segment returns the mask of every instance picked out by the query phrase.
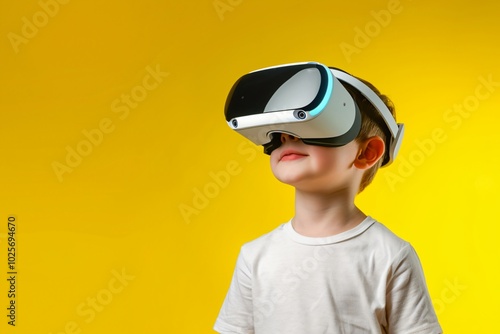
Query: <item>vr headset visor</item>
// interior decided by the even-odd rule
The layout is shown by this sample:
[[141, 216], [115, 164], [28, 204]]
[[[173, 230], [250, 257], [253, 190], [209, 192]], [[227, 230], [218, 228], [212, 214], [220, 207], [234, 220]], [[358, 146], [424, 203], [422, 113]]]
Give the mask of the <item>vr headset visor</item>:
[[372, 104], [382, 117], [391, 135], [386, 141], [386, 154], [382, 165], [388, 165], [394, 158], [398, 151], [404, 130], [403, 124], [397, 124], [386, 106], [376, 93], [358, 79], [342, 71], [314, 62], [307, 62], [275, 66], [251, 72], [240, 78], [233, 86], [227, 98], [225, 108], [225, 117], [229, 126], [257, 145], [263, 145], [265, 154], [269, 154], [281, 145], [281, 132], [300, 138], [305, 144], [335, 147], [342, 146], [354, 140], [359, 133], [361, 126], [361, 114], [357, 105], [342, 83], [346, 83], [361, 93]]

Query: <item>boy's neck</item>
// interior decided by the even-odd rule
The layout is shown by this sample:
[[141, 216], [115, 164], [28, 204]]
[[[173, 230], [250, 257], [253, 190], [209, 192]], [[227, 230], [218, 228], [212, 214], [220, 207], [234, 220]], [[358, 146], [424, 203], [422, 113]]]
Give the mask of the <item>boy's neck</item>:
[[332, 194], [323, 194], [304, 192], [296, 189], [295, 196], [295, 215], [292, 221], [292, 225], [296, 232], [302, 235], [310, 237], [326, 237], [341, 233], [353, 228], [362, 222], [367, 216], [354, 205], [354, 194], [349, 193], [349, 191]]

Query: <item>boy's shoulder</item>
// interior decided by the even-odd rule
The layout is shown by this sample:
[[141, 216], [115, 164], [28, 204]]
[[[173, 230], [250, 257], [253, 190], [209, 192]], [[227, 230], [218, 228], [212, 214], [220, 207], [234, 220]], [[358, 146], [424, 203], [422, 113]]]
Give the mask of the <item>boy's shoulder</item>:
[[283, 232], [285, 225], [291, 223], [289, 222], [285, 223], [282, 223], [270, 231], [258, 237], [243, 244], [242, 250], [249, 252], [254, 252], [258, 250], [271, 244], [276, 244], [279, 240], [283, 241]]
[[415, 251], [409, 242], [399, 236], [383, 224], [377, 221], [375, 221], [373, 225], [368, 229], [360, 242], [365, 244], [367, 249], [377, 252], [380, 256], [390, 258], [405, 258]]
[[375, 220], [373, 225], [371, 226], [370, 231], [366, 234], [376, 242], [379, 242], [384, 244], [398, 248], [403, 247], [410, 244], [391, 230], [382, 223]]

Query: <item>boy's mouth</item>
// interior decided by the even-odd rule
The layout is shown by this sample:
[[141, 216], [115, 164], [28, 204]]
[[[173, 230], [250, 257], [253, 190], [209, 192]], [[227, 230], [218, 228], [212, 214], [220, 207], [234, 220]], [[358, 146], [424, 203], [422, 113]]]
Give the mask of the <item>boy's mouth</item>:
[[279, 161], [288, 161], [300, 159], [307, 156], [307, 155], [297, 151], [293, 150], [286, 150], [281, 153]]

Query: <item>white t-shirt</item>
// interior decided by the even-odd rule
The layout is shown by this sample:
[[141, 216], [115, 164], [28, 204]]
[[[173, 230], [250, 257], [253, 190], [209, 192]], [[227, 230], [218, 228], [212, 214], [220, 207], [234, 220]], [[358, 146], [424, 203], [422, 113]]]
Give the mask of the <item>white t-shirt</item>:
[[426, 334], [442, 332], [429, 297], [422, 269], [418, 257], [411, 245], [398, 237], [380, 223], [369, 217], [352, 229], [333, 236], [321, 238], [306, 237], [297, 233], [290, 222], [283, 224], [271, 232], [242, 246], [230, 287], [214, 327], [218, 333], [259, 334], [304, 334], [411, 333]]

